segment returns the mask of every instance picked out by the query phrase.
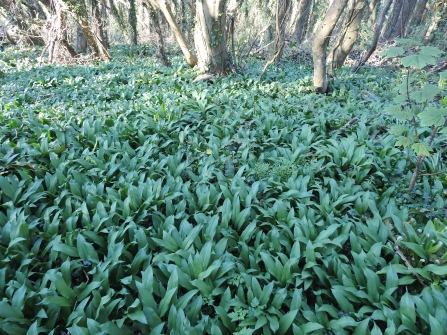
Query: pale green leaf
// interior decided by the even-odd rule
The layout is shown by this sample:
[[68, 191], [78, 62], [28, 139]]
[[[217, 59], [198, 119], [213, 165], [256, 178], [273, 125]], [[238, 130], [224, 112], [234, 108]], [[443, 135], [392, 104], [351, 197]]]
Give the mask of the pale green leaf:
[[417, 114], [420, 119], [421, 126], [442, 126], [445, 124], [447, 115], [447, 109], [443, 108], [427, 107], [425, 111], [421, 113]]
[[407, 147], [411, 146], [412, 142], [413, 143], [408, 137], [404, 136], [399, 136], [396, 141], [395, 146], [403, 146], [404, 148]]
[[405, 49], [401, 47], [390, 47], [380, 52], [381, 57], [382, 56], [388, 58], [394, 58], [402, 55], [405, 53]]
[[428, 65], [434, 65], [436, 64], [436, 60], [437, 59], [432, 56], [424, 54], [415, 54], [408, 56], [402, 58], [401, 61], [402, 65], [406, 67], [410, 67], [410, 66], [414, 67], [418, 69], [421, 69]]
[[420, 142], [412, 145], [411, 147], [415, 152], [417, 155], [430, 156], [430, 152], [434, 150], [425, 142]]
[[409, 132], [409, 128], [407, 126], [401, 125], [396, 125], [398, 126], [394, 126], [390, 127], [389, 133], [390, 133], [396, 136], [399, 136], [403, 134], [407, 134]]

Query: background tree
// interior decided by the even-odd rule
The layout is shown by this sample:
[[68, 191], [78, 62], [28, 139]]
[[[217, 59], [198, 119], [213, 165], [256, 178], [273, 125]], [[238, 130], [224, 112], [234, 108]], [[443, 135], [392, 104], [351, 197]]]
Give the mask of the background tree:
[[349, 0], [348, 5], [348, 9], [343, 22], [342, 27], [332, 52], [332, 68], [335, 69], [342, 67], [347, 57], [357, 40], [358, 32], [360, 28], [364, 10], [366, 6], [366, 0]]
[[308, 23], [311, 11], [313, 4], [313, 0], [299, 0], [299, 4], [297, 10], [297, 19], [296, 19], [294, 35], [297, 43], [301, 43], [304, 39], [308, 28]]
[[205, 72], [219, 75], [223, 75], [227, 73], [229, 68], [229, 62], [227, 48], [226, 15], [226, 0], [196, 0], [196, 22], [194, 40], [198, 58], [198, 66], [200, 70]]
[[317, 93], [326, 93], [328, 88], [327, 77], [327, 50], [331, 35], [348, 1], [349, 0], [333, 0], [333, 1], [326, 13], [323, 20], [319, 26], [319, 29], [316, 34], [312, 46], [312, 51], [314, 66], [314, 76], [313, 80], [314, 84], [314, 88]]
[[433, 41], [435, 34], [434, 34], [443, 19], [445, 20], [447, 13], [447, 2], [444, 0], [435, 0], [434, 4], [433, 5], [433, 11], [434, 15], [429, 27], [427, 31], [424, 39], [424, 43], [428, 43]]
[[172, 12], [171, 8], [169, 4], [166, 0], [149, 0], [151, 4], [155, 7], [160, 9], [167, 21], [187, 62], [192, 68], [197, 64], [198, 58], [191, 52], [185, 37]]
[[278, 64], [281, 59], [285, 42], [286, 37], [285, 36], [285, 32], [287, 21], [286, 23], [287, 17], [287, 13], [291, 5], [291, 0], [277, 0], [276, 13], [275, 37], [274, 48], [275, 60]]
[[395, 0], [389, 17], [387, 21], [387, 23], [384, 29], [383, 36], [384, 39], [389, 40], [392, 38], [400, 16], [401, 10], [405, 0]]
[[369, 48], [362, 53], [362, 55], [356, 65], [354, 66], [353, 71], [354, 73], [358, 71], [368, 60], [372, 55], [376, 49], [379, 41], [388, 10], [389, 10], [394, 0], [386, 0], [379, 15], [375, 25], [373, 39]]

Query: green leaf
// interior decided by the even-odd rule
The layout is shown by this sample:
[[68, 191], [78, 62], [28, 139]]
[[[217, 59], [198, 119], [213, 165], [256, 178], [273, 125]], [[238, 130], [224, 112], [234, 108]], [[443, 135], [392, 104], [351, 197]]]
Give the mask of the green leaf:
[[417, 115], [421, 120], [420, 122], [422, 127], [423, 126], [443, 126], [446, 122], [447, 113], [447, 109], [443, 108], [427, 107], [425, 111]]
[[415, 91], [410, 94], [410, 98], [417, 102], [418, 103], [423, 103], [428, 101], [432, 101], [437, 94], [441, 91], [440, 88], [434, 85], [427, 84], [420, 90]]
[[329, 327], [332, 329], [339, 329], [339, 328], [343, 329], [347, 327], [353, 327], [358, 325], [360, 323], [356, 321], [351, 317], [349, 316], [344, 316], [339, 319], [335, 320], [331, 320], [329, 323]]
[[400, 106], [396, 105], [392, 105], [385, 107], [384, 110], [394, 117], [401, 121], [410, 120], [411, 120], [413, 116], [412, 115], [409, 111], [403, 110], [402, 109]]
[[53, 246], [52, 250], [61, 252], [66, 255], [72, 257], [79, 258], [78, 250], [76, 248], [66, 244], [59, 243], [54, 245]]
[[416, 321], [416, 315], [414, 303], [409, 293], [407, 291], [402, 297], [400, 302], [400, 306], [399, 310], [401, 314], [408, 318], [413, 325]]
[[446, 276], [447, 274], [447, 265], [442, 265], [430, 264], [422, 268], [425, 270], [434, 273], [435, 275], [442, 276]]
[[420, 142], [412, 145], [411, 147], [415, 152], [417, 155], [430, 156], [430, 152], [434, 150], [425, 142]]
[[45, 298], [37, 305], [43, 305], [56, 304], [57, 306], [64, 307], [70, 307], [74, 304], [71, 301], [63, 297], [57, 296], [49, 296]]
[[445, 333], [446, 330], [444, 329], [438, 320], [431, 315], [429, 315], [430, 329], [431, 334], [441, 334]]
[[389, 133], [390, 133], [396, 136], [399, 136], [403, 134], [407, 134], [409, 132], [409, 128], [407, 126], [401, 125], [396, 125], [398, 126], [394, 126], [390, 127]]
[[83, 234], [78, 234], [77, 239], [77, 248], [79, 255], [80, 259], [87, 260], [99, 262], [98, 254], [97, 253], [95, 249], [91, 243], [88, 243], [82, 235]]
[[160, 317], [163, 317], [166, 313], [170, 307], [172, 298], [177, 291], [177, 288], [170, 289], [172, 290], [167, 291], [164, 297], [161, 301], [158, 309], [158, 313]]
[[401, 47], [390, 47], [380, 52], [380, 56], [388, 58], [393, 58], [398, 57], [404, 54], [405, 53], [405, 49]]
[[419, 53], [424, 55], [427, 56], [437, 57], [443, 54], [443, 51], [436, 47], [430, 46], [422, 46], [419, 51]]
[[148, 324], [146, 317], [143, 312], [144, 311], [140, 310], [127, 314], [128, 318], [134, 321], [138, 321], [144, 324]]
[[286, 314], [282, 316], [279, 320], [279, 325], [278, 334], [280, 335], [285, 334], [290, 327], [298, 312], [298, 310], [294, 310], [290, 311]]
[[419, 53], [418, 54], [414, 54], [409, 56], [403, 57], [401, 60], [402, 65], [406, 67], [408, 67], [412, 66], [418, 69], [421, 69], [428, 65], [434, 65], [436, 64], [436, 60], [433, 56]]
[[421, 245], [411, 242], [402, 241], [401, 243], [404, 245], [411, 251], [421, 258], [427, 260], [429, 257], [428, 253]]
[[15, 191], [13, 185], [11, 184], [10, 183], [6, 177], [0, 176], [0, 189], [2, 192], [4, 194], [10, 198], [12, 200], [14, 199]]
[[396, 141], [395, 146], [403, 146], [404, 148], [409, 147], [410, 147], [413, 142], [408, 137], [404, 136], [399, 136]]
[[324, 328], [324, 326], [318, 323], [313, 322], [309, 322], [305, 324], [300, 326], [300, 328], [305, 334], [308, 333]]

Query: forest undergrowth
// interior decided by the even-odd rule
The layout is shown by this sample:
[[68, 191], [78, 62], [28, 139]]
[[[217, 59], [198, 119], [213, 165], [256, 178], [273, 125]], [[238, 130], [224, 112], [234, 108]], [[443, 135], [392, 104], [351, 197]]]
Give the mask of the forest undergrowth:
[[[384, 111], [393, 99], [392, 89], [400, 74], [369, 66], [352, 75], [348, 68], [337, 72], [328, 95], [313, 94], [312, 68], [289, 61], [258, 79], [263, 66], [256, 59], [249, 62], [248, 71], [207, 82], [192, 83], [197, 74], [174, 57], [173, 68], [162, 67], [156, 58], [115, 48], [110, 62], [78, 66], [35, 66], [38, 53], [9, 50], [0, 53], [1, 74], [0, 83], [0, 334], [299, 334], [443, 334], [447, 328], [447, 175], [435, 173], [447, 169], [446, 153], [424, 159], [420, 176], [412, 193], [406, 193], [417, 159], [413, 152], [395, 147], [397, 137], [389, 133], [390, 127], [402, 124]], [[445, 146], [445, 133], [432, 144], [434, 148]], [[439, 94], [446, 97], [445, 85]]]

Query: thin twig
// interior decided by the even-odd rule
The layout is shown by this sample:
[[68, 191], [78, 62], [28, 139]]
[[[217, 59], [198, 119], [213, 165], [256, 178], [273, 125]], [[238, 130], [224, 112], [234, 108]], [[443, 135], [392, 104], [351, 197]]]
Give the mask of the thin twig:
[[278, 58], [282, 51], [285, 44], [285, 43], [283, 40], [282, 43], [280, 47], [276, 53], [271, 60], [267, 62], [263, 69], [262, 73], [261, 73], [259, 78], [261, 79], [265, 73], [268, 67], [269, 66], [274, 63], [277, 58]]
[[421, 174], [418, 176], [433, 176], [442, 174], [447, 173], [447, 170], [442, 170], [444, 171], [441, 171], [434, 173]]
[[[404, 262], [408, 269], [413, 269], [412, 265], [411, 264], [402, 252], [400, 251], [398, 246], [394, 246], [394, 248], [395, 252], [399, 255]], [[412, 272], [412, 273], [424, 287], [426, 286], [423, 281], [423, 280], [416, 272]]]

